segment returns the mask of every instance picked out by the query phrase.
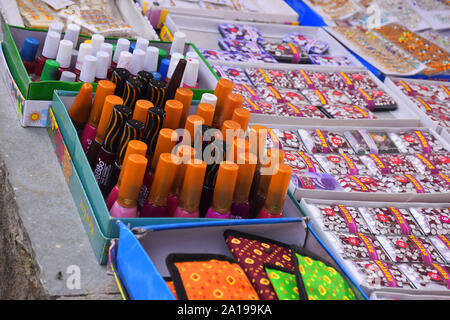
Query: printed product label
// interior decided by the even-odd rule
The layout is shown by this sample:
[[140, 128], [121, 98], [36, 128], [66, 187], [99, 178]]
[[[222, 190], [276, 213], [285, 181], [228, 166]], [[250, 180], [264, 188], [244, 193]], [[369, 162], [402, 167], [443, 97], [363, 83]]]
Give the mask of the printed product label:
[[419, 100], [428, 112], [432, 112], [432, 108], [422, 99], [419, 97], [417, 97], [417, 100]]
[[268, 84], [272, 84], [272, 83], [269, 77], [265, 72], [263, 69], [260, 68], [258, 69], [259, 71], [265, 79], [266, 83]]
[[411, 230], [408, 224], [404, 219], [403, 215], [401, 214], [397, 208], [393, 207], [389, 207], [389, 211], [392, 213], [395, 218], [395, 219], [400, 226], [400, 227], [402, 234], [407, 235], [411, 233]]
[[360, 233], [358, 233], [359, 238], [361, 239], [365, 246], [369, 254], [369, 258], [373, 260], [377, 260], [378, 259], [378, 255], [371, 240], [367, 238], [364, 234]]
[[387, 282], [389, 287], [397, 287], [397, 284], [395, 278], [390, 271], [386, 265], [382, 262], [378, 260], [375, 260], [374, 262], [379, 268], [382, 272]]
[[346, 207], [342, 205], [338, 205], [338, 207], [348, 226], [349, 232], [353, 233], [357, 233], [358, 232], [356, 223], [354, 219]]
[[408, 174], [404, 175], [412, 182], [416, 189], [416, 192], [419, 193], [425, 193], [423, 186], [420, 183], [420, 182], [415, 179], [412, 175]]
[[420, 252], [424, 263], [430, 264], [433, 262], [429, 252], [419, 240], [413, 235], [411, 235], [407, 236], [411, 239], [416, 246]]
[[438, 171], [438, 169], [426, 158], [421, 154], [416, 154], [416, 157], [420, 159], [422, 163], [424, 163], [431, 172], [432, 173], [437, 173]]
[[439, 273], [444, 280], [448, 289], [450, 289], [450, 275], [448, 273], [441, 265], [433, 263], [433, 266]]
[[301, 75], [302, 75], [306, 82], [308, 86], [308, 88], [312, 88], [314, 85], [313, 83], [307, 74], [302, 70], [300, 70]]
[[417, 131], [417, 130], [413, 132], [418, 136], [416, 137], [418, 137], [423, 149], [423, 152], [426, 153], [430, 153], [431, 151], [430, 145], [429, 144], [427, 140], [424, 135], [423, 135], [421, 131]]
[[308, 171], [312, 172], [316, 172], [316, 169], [314, 165], [308, 156], [302, 152], [297, 152], [304, 161], [308, 167], [309, 170]]
[[327, 142], [325, 137], [320, 129], [317, 129], [315, 130], [318, 136], [320, 141], [321, 141], [321, 146], [322, 146], [324, 150], [322, 150], [326, 153], [330, 152], [330, 148]]
[[363, 192], [368, 192], [369, 190], [358, 178], [352, 175], [349, 175], [349, 176], [352, 180], [358, 184]]
[[449, 250], [450, 248], [450, 239], [443, 235], [437, 235], [438, 238], [446, 245]]
[[295, 106], [290, 103], [287, 103], [288, 106], [292, 109], [293, 109], [296, 114], [301, 114], [299, 115], [303, 116], [302, 112], [299, 111]]
[[314, 90], [316, 94], [319, 98], [322, 105], [324, 105], [328, 104], [327, 100], [325, 98], [322, 93], [318, 90]]
[[341, 155], [344, 159], [346, 162], [349, 169], [349, 173], [353, 175], [357, 175], [358, 174], [358, 170], [352, 159], [346, 154], [341, 154]]
[[377, 155], [372, 153], [370, 156], [374, 161], [376, 164], [380, 169], [382, 174], [390, 174], [390, 172], [389, 168], [387, 168], [385, 164]]

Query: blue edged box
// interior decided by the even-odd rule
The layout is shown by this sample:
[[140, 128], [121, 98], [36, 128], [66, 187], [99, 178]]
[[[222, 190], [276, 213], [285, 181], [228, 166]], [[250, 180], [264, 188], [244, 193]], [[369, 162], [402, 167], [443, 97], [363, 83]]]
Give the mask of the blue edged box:
[[[265, 219], [251, 220], [243, 220], [213, 221], [202, 223], [184, 223], [173, 225], [159, 225], [140, 227], [131, 229], [119, 220], [120, 236], [118, 240], [114, 240], [110, 250], [110, 261], [124, 299], [139, 300], [174, 300], [175, 298], [163, 278], [169, 276], [165, 261], [167, 256], [172, 253], [210, 253], [226, 255], [232, 257], [224, 240], [223, 236], [224, 230], [230, 229], [261, 236], [290, 244], [302, 246], [319, 256], [344, 274], [359, 299], [368, 299], [368, 297], [337, 261], [335, 257], [313, 231], [308, 219], [296, 217], [281, 219], [277, 221], [269, 221]], [[298, 211], [292, 198], [288, 196], [284, 211]]]

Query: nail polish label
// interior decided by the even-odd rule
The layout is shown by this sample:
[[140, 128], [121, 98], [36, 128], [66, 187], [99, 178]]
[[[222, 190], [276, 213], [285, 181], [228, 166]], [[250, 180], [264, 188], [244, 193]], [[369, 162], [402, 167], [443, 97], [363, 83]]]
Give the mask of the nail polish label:
[[450, 289], [450, 276], [442, 266], [438, 264], [433, 263], [432, 265], [438, 272], [445, 281], [447, 288]]
[[419, 193], [425, 193], [425, 191], [423, 187], [418, 180], [414, 179], [416, 178], [409, 174], [406, 174], [405, 177], [406, 177], [412, 182], [416, 189], [416, 192]]
[[375, 260], [379, 259], [378, 258], [378, 254], [375, 249], [373, 244], [370, 239], [367, 238], [364, 234], [360, 233], [358, 233], [358, 235], [361, 240], [364, 244], [369, 254], [370, 259]]
[[374, 262], [379, 268], [383, 274], [387, 282], [389, 287], [398, 287], [395, 278], [390, 271], [386, 265], [382, 262], [378, 260], [375, 260]]
[[423, 152], [425, 153], [429, 153], [431, 152], [431, 148], [429, 143], [425, 137], [422, 133], [422, 132], [417, 130], [413, 132], [417, 135], [417, 136], [419, 139], [421, 146], [422, 144]]
[[391, 173], [389, 168], [387, 168], [387, 167], [383, 160], [379, 158], [376, 154], [373, 153], [369, 155], [374, 161], [378, 167], [379, 167], [382, 174], [389, 174]]
[[342, 205], [338, 205], [339, 210], [347, 223], [349, 232], [353, 233], [357, 233], [358, 232], [357, 225], [354, 219], [346, 207]]
[[438, 173], [439, 170], [426, 158], [424, 156], [420, 154], [416, 154], [416, 157], [420, 159], [422, 163], [424, 163], [430, 171], [432, 173]]
[[347, 155], [347, 154], [343, 153], [341, 155], [344, 159], [346, 162], [349, 169], [349, 173], [353, 175], [357, 175], [358, 174], [358, 170], [352, 159]]
[[400, 227], [402, 234], [407, 235], [408, 235], [411, 233], [411, 229], [408, 224], [405, 220], [403, 216], [397, 209], [393, 207], [388, 207], [389, 210], [393, 215], [396, 221], [400, 226]]
[[414, 235], [408, 235], [408, 236], [416, 246], [420, 252], [423, 260], [425, 263], [430, 264], [433, 262], [431, 256], [429, 252], [424, 246], [421, 241], [417, 239]]

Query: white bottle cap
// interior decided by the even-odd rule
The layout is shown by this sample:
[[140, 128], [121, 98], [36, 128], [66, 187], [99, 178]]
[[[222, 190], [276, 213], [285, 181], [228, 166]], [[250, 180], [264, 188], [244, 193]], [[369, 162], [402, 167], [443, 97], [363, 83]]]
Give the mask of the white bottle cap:
[[184, 32], [178, 31], [176, 32], [175, 32], [170, 51], [170, 55], [174, 55], [172, 54], [177, 53], [183, 54], [186, 41], [186, 35]]
[[187, 60], [191, 59], [195, 59], [199, 60], [200, 59], [198, 54], [194, 51], [190, 51], [186, 53], [186, 58]]
[[175, 53], [171, 55], [171, 57], [170, 62], [167, 74], [167, 78], [170, 79], [179, 61], [185, 57], [181, 54], [179, 53]]
[[109, 54], [110, 58], [110, 62], [112, 61], [113, 49], [113, 45], [111, 43], [105, 42], [101, 44], [100, 51], [103, 51]]
[[123, 51], [127, 51], [128, 52], [130, 45], [130, 41], [127, 39], [123, 38], [119, 38], [117, 42], [117, 43], [115, 51], [113, 58], [113, 61], [117, 64], [119, 60], [121, 52]]
[[73, 41], [72, 42], [75, 49], [77, 47], [80, 30], [80, 26], [76, 24], [68, 24], [65, 34], [64, 39], [65, 40]]
[[107, 74], [110, 63], [110, 58], [108, 53], [103, 51], [99, 51], [96, 56], [97, 60], [96, 73], [95, 77], [98, 79], [105, 79], [107, 78]]
[[60, 35], [56, 32], [52, 31], [50, 31], [47, 35], [43, 48], [42, 55], [47, 58], [50, 59], [55, 59], [58, 51], [60, 39]]
[[63, 71], [61, 74], [60, 81], [71, 82], [75, 82], [76, 78], [76, 77], [75, 73], [68, 71]]
[[92, 51], [93, 49], [92, 53], [95, 55], [98, 51], [100, 51], [101, 44], [104, 43], [104, 38], [102, 35], [98, 34], [94, 34], [91, 39]]
[[117, 68], [124, 68], [128, 70], [130, 70], [132, 57], [133, 56], [130, 52], [126, 51], [122, 51], [120, 54], [120, 56], [117, 64]]
[[189, 87], [195, 87], [197, 83], [199, 68], [199, 61], [196, 59], [188, 59], [187, 62], [182, 82], [185, 85]]
[[143, 50], [145, 52], [147, 48], [149, 45], [149, 41], [146, 39], [139, 37], [138, 36], [136, 43], [135, 50], [138, 49]]
[[84, 57], [83, 65], [79, 79], [79, 80], [83, 82], [94, 82], [96, 74], [97, 58], [91, 55], [88, 55]]
[[201, 103], [207, 103], [213, 105], [215, 107], [217, 103], [217, 96], [213, 95], [215, 94], [208, 93], [204, 93], [201, 98], [200, 104]]
[[67, 40], [61, 40], [60, 42], [56, 60], [60, 64], [60, 68], [69, 68], [70, 66], [72, 55], [73, 48], [73, 44], [71, 41]]
[[136, 49], [133, 51], [131, 63], [130, 70], [129, 70], [132, 75], [137, 75], [138, 72], [143, 70], [144, 68], [145, 55], [146, 55], [145, 51], [140, 49]]
[[144, 70], [148, 72], [155, 72], [157, 71], [159, 55], [159, 50], [157, 47], [149, 46], [146, 51], [146, 55], [144, 65]]
[[92, 55], [92, 45], [88, 43], [81, 43], [79, 48], [77, 60], [75, 68], [81, 71], [83, 63], [84, 58], [89, 55]]
[[55, 32], [61, 35], [63, 28], [63, 24], [59, 22], [54, 22], [49, 25], [49, 27], [48, 32], [53, 31], [51, 32]]

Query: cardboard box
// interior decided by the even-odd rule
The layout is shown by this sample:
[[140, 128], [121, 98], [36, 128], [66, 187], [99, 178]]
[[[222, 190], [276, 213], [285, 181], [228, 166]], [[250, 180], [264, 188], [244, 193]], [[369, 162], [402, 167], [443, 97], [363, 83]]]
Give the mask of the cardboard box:
[[[394, 77], [386, 77], [384, 82], [386, 86], [390, 89], [392, 93], [400, 99], [404, 101], [404, 105], [406, 106], [419, 117], [420, 121], [423, 126], [432, 128], [438, 132], [438, 133], [442, 133], [445, 128], [439, 125], [437, 121], [433, 121], [424, 111], [415, 105], [409, 98], [409, 96], [405, 95], [401, 89], [395, 85], [394, 81], [402, 80], [403, 78]], [[439, 81], [426, 80], [412, 79], [403, 79], [409, 82], [417, 83], [418, 84], [422, 83], [427, 84], [444, 84]]]
[[172, 13], [186, 16], [201, 17], [207, 17], [219, 20], [228, 20], [255, 21], [269, 23], [289, 24], [296, 23], [302, 20], [298, 13], [282, 0], [273, 0], [269, 1], [263, 0], [248, 0], [245, 2], [252, 6], [254, 10], [250, 11], [223, 6], [222, 8], [210, 10], [206, 8], [200, 8], [198, 3], [191, 4], [185, 1], [174, 0], [170, 6], [160, 3], [153, 5], [147, 3], [147, 7], [144, 8], [145, 14], [154, 28], [158, 30], [161, 26], [167, 13]]
[[[52, 100], [54, 90], [60, 90], [79, 91], [83, 82], [40, 81], [36, 83], [32, 81], [26, 71], [19, 54], [22, 45], [26, 36], [30, 35], [40, 40], [41, 44], [37, 54], [38, 57], [41, 52], [46, 34], [46, 31], [4, 25], [4, 38], [2, 44], [2, 53], [0, 66], [4, 70], [4, 74], [13, 99], [13, 103], [17, 105], [19, 118], [22, 126], [46, 127], [47, 112]], [[185, 52], [192, 51], [197, 52], [200, 57], [199, 80], [200, 89], [193, 89], [195, 99], [199, 99], [203, 93], [207, 92], [212, 93], [215, 87], [210, 87], [216, 78], [215, 74], [192, 42], [185, 45]], [[151, 41], [150, 44], [169, 51], [172, 43], [159, 41]], [[105, 42], [115, 43], [118, 38], [106, 37]], [[83, 42], [91, 37], [80, 35], [79, 39], [79, 43]], [[131, 43], [136, 41], [130, 39]]]
[[[420, 119], [405, 103], [405, 102], [394, 94], [391, 94], [391, 89], [387, 87], [376, 77], [371, 72], [367, 73], [376, 84], [393, 98], [397, 105], [397, 109], [393, 111], [374, 112], [376, 119], [318, 119], [302, 117], [289, 117], [259, 114], [253, 113], [251, 116], [251, 122], [254, 123], [270, 125], [274, 124], [279, 125], [292, 125], [318, 126], [316, 127], [328, 126], [341, 127], [339, 126], [358, 127], [366, 126], [369, 127], [407, 127], [420, 125]], [[302, 70], [322, 72], [327, 71], [342, 71], [341, 67], [322, 66], [314, 65], [306, 65], [259, 63], [237, 63], [213, 61], [209, 60], [209, 65], [229, 66], [243, 68], [259, 68], [271, 70], [285, 70], [285, 71], [302, 69]], [[365, 69], [356, 67], [349, 67], [344, 70], [346, 72], [361, 72]]]
[[342, 272], [359, 299], [368, 299], [367, 296], [349, 275], [314, 232], [306, 219], [284, 219], [284, 221], [269, 223], [263, 220], [246, 221], [228, 221], [212, 222], [199, 225], [190, 224], [150, 226], [130, 230], [125, 224], [118, 222], [121, 230], [119, 240], [115, 242], [110, 254], [110, 259], [120, 280], [121, 286], [127, 292], [129, 299], [138, 300], [173, 300], [174, 296], [166, 285], [163, 277], [170, 276], [164, 260], [169, 253], [213, 253], [231, 256], [223, 237], [223, 233], [226, 229], [230, 229], [262, 236], [289, 244], [302, 246], [319, 256], [325, 261], [329, 262], [333, 267]]
[[321, 228], [319, 222], [313, 217], [317, 216], [312, 212], [316, 210], [315, 205], [326, 205], [341, 204], [348, 207], [392, 207], [405, 209], [415, 207], [438, 208], [444, 208], [449, 207], [450, 203], [413, 203], [393, 202], [353, 201], [340, 201], [303, 198], [300, 203], [300, 207], [305, 215], [311, 219], [312, 228], [325, 245], [350, 274], [353, 279], [355, 279], [357, 284], [361, 286], [365, 293], [376, 299], [380, 299], [387, 296], [391, 299], [395, 298], [397, 295], [407, 297], [421, 297], [424, 299], [429, 299], [429, 296], [437, 295], [441, 299], [450, 300], [450, 291], [446, 290], [440, 290], [414, 289], [380, 287], [364, 285], [363, 280], [358, 275], [356, 271], [349, 265], [348, 261], [339, 254], [334, 244], [334, 239], [327, 235], [331, 232], [326, 232]]
[[[220, 20], [209, 18], [186, 16], [174, 14], [167, 15], [165, 22], [165, 26], [173, 35], [177, 30], [186, 33], [188, 40], [195, 43], [198, 48], [209, 49], [222, 50], [219, 46], [218, 41], [222, 36], [219, 31], [218, 26], [222, 23], [240, 23], [257, 28], [264, 38], [269, 41], [280, 41], [291, 32], [297, 32], [315, 39], [319, 39], [325, 41], [329, 44], [328, 54], [334, 56], [346, 56], [351, 60], [355, 67], [362, 67], [361, 63], [354, 57], [349, 52], [344, 46], [331, 36], [323, 29], [319, 27], [298, 26], [282, 24], [271, 24], [252, 22], [238, 22], [230, 20]], [[340, 67], [341, 70], [349, 67]], [[325, 68], [328, 66], [321, 66]]]
[[[49, 126], [49, 134], [54, 146], [68, 184], [72, 181], [77, 186], [70, 189], [75, 190], [72, 194], [84, 225], [100, 263], [106, 263], [106, 257], [103, 249], [107, 247], [109, 239], [119, 237], [119, 229], [116, 222], [119, 220], [131, 227], [150, 225], [167, 224], [192, 223], [204, 223], [216, 219], [195, 218], [112, 218], [109, 213], [102, 195], [81, 145], [76, 131], [68, 114], [70, 107], [76, 96], [77, 92], [71, 92], [55, 90], [53, 100], [49, 110], [48, 120]], [[267, 219], [267, 221], [276, 222], [285, 218], [276, 218], [274, 219]], [[298, 214], [292, 211], [288, 212], [290, 216]], [[83, 201], [80, 201], [79, 193], [83, 194]], [[101, 234], [104, 238], [96, 237], [97, 234]], [[244, 221], [252, 221], [245, 218]], [[195, 110], [195, 105], [191, 110]]]

